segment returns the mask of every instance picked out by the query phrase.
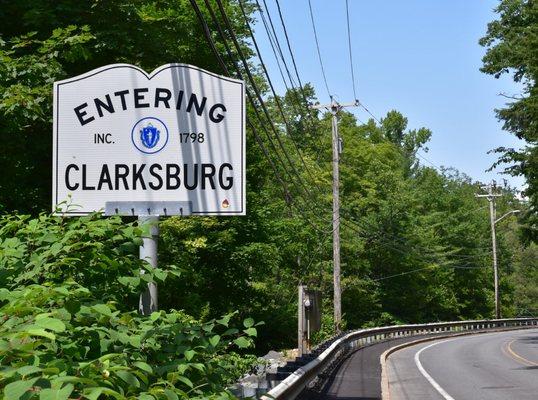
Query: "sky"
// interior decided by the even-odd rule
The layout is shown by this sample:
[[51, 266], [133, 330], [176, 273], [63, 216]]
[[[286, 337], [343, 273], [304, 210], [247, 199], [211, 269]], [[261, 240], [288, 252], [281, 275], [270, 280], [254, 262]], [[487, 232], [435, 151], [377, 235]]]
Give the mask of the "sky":
[[[521, 190], [524, 184], [523, 178], [500, 174], [502, 167], [492, 172], [485, 172], [497, 159], [496, 154], [487, 154], [489, 150], [501, 146], [520, 148], [523, 144], [516, 137], [502, 130], [502, 123], [497, 121], [494, 110], [503, 106], [507, 100], [498, 93], [515, 94], [521, 91], [508, 75], [498, 80], [479, 71], [485, 51], [477, 42], [485, 34], [488, 22], [495, 19], [496, 0], [349, 0], [352, 47], [357, 97], [377, 118], [382, 118], [389, 110], [399, 110], [409, 121], [409, 129], [428, 127], [433, 133], [428, 152], [421, 155], [437, 166], [453, 167], [477, 180], [484, 182], [508, 180], [510, 185]], [[348, 47], [345, 0], [311, 0], [322, 57], [330, 90], [341, 103], [354, 102]], [[308, 8], [308, 0], [279, 0], [301, 80], [314, 84], [320, 103], [330, 102], [324, 85]], [[263, 25], [258, 21], [255, 32], [266, 65], [279, 93], [283, 94], [285, 89]], [[285, 48], [285, 42], [275, 1], [268, 0], [267, 3], [281, 43]], [[363, 122], [370, 117], [363, 108], [349, 109]], [[424, 165], [429, 165], [427, 161], [420, 159]]]

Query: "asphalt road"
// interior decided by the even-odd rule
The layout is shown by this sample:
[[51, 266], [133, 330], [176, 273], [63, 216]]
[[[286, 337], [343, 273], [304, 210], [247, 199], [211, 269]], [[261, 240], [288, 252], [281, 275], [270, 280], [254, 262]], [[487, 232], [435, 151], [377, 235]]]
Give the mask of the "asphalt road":
[[334, 400], [377, 400], [381, 398], [381, 374], [380, 355], [388, 349], [402, 343], [433, 335], [416, 336], [389, 340], [383, 342], [367, 346], [356, 351], [349, 356], [329, 379], [323, 391], [320, 395], [308, 394], [305, 398], [313, 399]]
[[525, 330], [480, 334], [432, 341], [402, 349], [389, 356], [387, 365], [391, 400], [461, 400], [465, 399], [480, 400], [512, 400], [538, 400], [538, 329]]

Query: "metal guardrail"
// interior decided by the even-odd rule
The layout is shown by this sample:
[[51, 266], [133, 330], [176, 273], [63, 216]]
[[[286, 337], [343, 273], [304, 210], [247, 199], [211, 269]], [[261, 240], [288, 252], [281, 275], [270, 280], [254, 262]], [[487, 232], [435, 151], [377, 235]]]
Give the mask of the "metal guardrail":
[[273, 399], [283, 399], [290, 400], [294, 399], [332, 364], [346, 354], [363, 346], [388, 339], [420, 335], [462, 332], [469, 331], [482, 331], [491, 329], [532, 326], [538, 326], [538, 318], [514, 318], [516, 319], [478, 320], [434, 323], [424, 324], [391, 326], [357, 330], [348, 333], [336, 340], [316, 358], [298, 369], [268, 392], [262, 399], [266, 400]]

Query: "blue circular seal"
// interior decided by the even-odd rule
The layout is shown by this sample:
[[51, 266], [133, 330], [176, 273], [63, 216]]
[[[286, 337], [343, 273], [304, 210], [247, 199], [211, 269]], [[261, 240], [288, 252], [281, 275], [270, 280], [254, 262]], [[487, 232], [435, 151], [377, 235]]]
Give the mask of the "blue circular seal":
[[169, 136], [168, 130], [165, 124], [159, 119], [152, 117], [146, 117], [139, 120], [132, 128], [131, 137], [133, 144], [140, 152], [147, 154], [153, 154], [162, 150], [167, 144]]

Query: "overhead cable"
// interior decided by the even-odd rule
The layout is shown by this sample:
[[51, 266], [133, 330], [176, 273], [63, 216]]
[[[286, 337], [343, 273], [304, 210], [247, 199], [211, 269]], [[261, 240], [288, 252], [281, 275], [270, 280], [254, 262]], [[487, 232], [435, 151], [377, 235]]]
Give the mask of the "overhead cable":
[[[257, 110], [256, 104], [247, 87], [247, 95], [251, 104], [253, 105], [254, 112], [258, 119], [260, 121], [277, 156], [284, 169], [290, 177], [293, 182], [294, 180], [293, 175], [288, 171], [285, 165], [269, 135]], [[206, 37], [210, 43], [213, 51], [219, 60], [220, 63], [224, 70], [229, 74], [225, 64], [219, 54], [211, 36], [206, 22], [198, 8], [197, 14], [202, 23]], [[262, 98], [255, 85], [255, 82], [250, 74], [249, 68], [238, 44], [236, 38], [232, 37], [240, 55], [246, 71], [252, 84], [262, 108], [265, 108]], [[221, 35], [230, 59], [233, 61], [233, 55], [227, 43], [221, 28], [209, 4], [206, 3]], [[265, 156], [270, 162], [277, 176], [277, 170], [267, 151], [263, 145], [263, 143], [257, 134], [255, 127], [249, 121], [249, 124], [254, 131], [255, 136], [263, 151]], [[305, 186], [296, 170], [295, 173], [302, 186], [306, 189], [308, 196], [312, 199], [311, 194]], [[289, 192], [281, 176], [279, 179], [284, 188], [285, 197], [289, 197]], [[238, 75], [238, 77], [242, 79], [240, 67], [234, 62]], [[307, 200], [302, 199], [305, 203], [306, 206], [312, 210], [312, 204]], [[364, 233], [364, 229], [359, 230], [351, 226], [350, 228], [362, 234]], [[269, 121], [273, 123], [266, 109], [264, 111]], [[197, 5], [195, 0], [191, 0], [195, 9], [197, 9]], [[288, 155], [288, 161], [294, 170], [292, 162]], [[280, 142], [280, 144], [282, 149], [285, 153], [285, 149]], [[230, 33], [235, 36], [233, 29]], [[278, 140], [278, 132], [274, 131], [277, 136]], [[316, 215], [316, 210], [311, 211]], [[221, 8], [221, 12], [224, 12], [223, 8]], [[228, 25], [229, 29], [232, 29], [230, 25]], [[308, 217], [304, 217], [310, 222]], [[303, 216], [302, 211], [298, 208]], [[319, 232], [319, 228], [315, 227]], [[357, 223], [352, 221], [355, 225]]]
[[[356, 100], [358, 99], [356, 91], [356, 87], [354, 70], [354, 66], [352, 52], [351, 38], [350, 27], [349, 6], [349, 2], [350, 1], [346, 0], [346, 12], [347, 26], [348, 46], [350, 63], [351, 73], [352, 83], [354, 98]], [[309, 5], [310, 3], [311, 0], [309, 0]], [[318, 51], [319, 53], [319, 48]]]
[[325, 86], [328, 95], [331, 100], [333, 99], [333, 95], [332, 95], [328, 85], [328, 83], [322, 58], [320, 48], [317, 32], [316, 26], [313, 14], [312, 3], [311, 5], [311, 0], [308, 0], [311, 22], [313, 30], [316, 45], [318, 57]]

